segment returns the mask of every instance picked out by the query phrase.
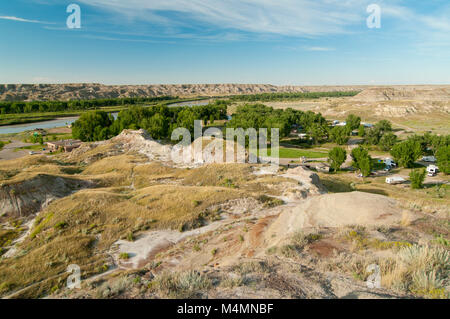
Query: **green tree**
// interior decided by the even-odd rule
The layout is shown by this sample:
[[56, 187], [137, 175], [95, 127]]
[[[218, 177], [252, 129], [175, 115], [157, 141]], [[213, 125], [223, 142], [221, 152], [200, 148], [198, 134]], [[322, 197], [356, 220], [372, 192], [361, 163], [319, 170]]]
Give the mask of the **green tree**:
[[339, 147], [335, 147], [329, 151], [328, 157], [328, 161], [333, 169], [336, 171], [338, 171], [343, 163], [345, 162], [347, 154], [345, 150]]
[[349, 139], [348, 132], [349, 134], [348, 128], [346, 127], [340, 126], [336, 126], [330, 130], [330, 139], [339, 145], [343, 145], [347, 143]]
[[351, 155], [353, 159], [353, 161], [352, 166], [360, 170], [361, 174], [365, 177], [369, 176], [373, 166], [372, 158], [370, 156], [368, 152], [368, 150], [361, 146], [358, 147], [353, 149]]
[[342, 126], [334, 126], [330, 131], [330, 139], [334, 142], [339, 145], [343, 145], [347, 143], [349, 139], [348, 133], [348, 129], [346, 127]]
[[383, 151], [390, 151], [397, 141], [397, 136], [394, 134], [390, 132], [385, 134], [380, 138], [379, 144], [378, 144]]
[[409, 175], [411, 182], [411, 187], [414, 189], [418, 189], [423, 188], [423, 183], [425, 179], [426, 172], [424, 168], [420, 169], [415, 169], [411, 171]]
[[419, 142], [411, 140], [407, 140], [397, 144], [392, 148], [390, 153], [398, 164], [400, 166], [407, 168], [413, 167], [414, 163], [422, 154], [422, 150], [421, 145]]
[[81, 115], [79, 119], [73, 124], [72, 129], [72, 134], [75, 139], [79, 139], [84, 142], [89, 141], [94, 141], [103, 140], [109, 138], [109, 128], [112, 124], [112, 120], [110, 116], [105, 112], [101, 111], [90, 111]]
[[373, 127], [366, 131], [365, 136], [365, 140], [366, 144], [373, 145], [378, 145], [380, 140], [382, 136], [382, 131], [377, 127]]
[[351, 131], [359, 128], [361, 122], [361, 118], [355, 115], [351, 114], [347, 116], [346, 121], [346, 126], [348, 127], [349, 131]]
[[313, 140], [313, 144], [317, 144], [324, 140], [328, 137], [328, 130], [326, 126], [318, 123], [312, 123], [309, 127], [307, 131], [307, 132], [311, 137]]
[[358, 136], [363, 137], [365, 136], [365, 127], [362, 125], [360, 125], [358, 129]]
[[449, 173], [450, 175], [450, 145], [439, 147], [436, 153], [437, 163], [439, 170], [443, 172], [448, 175]]
[[379, 129], [382, 133], [387, 132], [393, 131], [392, 130], [392, 125], [390, 121], [386, 120], [382, 120], [375, 124], [375, 128]]
[[373, 165], [371, 158], [372, 157], [364, 157], [359, 160], [359, 168], [361, 173], [364, 177], [368, 177], [372, 171]]
[[157, 113], [150, 118], [144, 119], [142, 123], [142, 127], [149, 133], [152, 138], [157, 139], [162, 139], [167, 137], [168, 131], [168, 120], [161, 114]]

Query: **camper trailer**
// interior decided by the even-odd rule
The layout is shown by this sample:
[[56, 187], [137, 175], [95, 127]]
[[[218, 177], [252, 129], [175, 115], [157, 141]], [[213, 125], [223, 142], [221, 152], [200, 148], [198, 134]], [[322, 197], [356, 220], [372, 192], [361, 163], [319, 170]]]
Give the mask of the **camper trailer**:
[[422, 159], [422, 161], [427, 162], [431, 162], [435, 163], [437, 160], [435, 156], [423, 156]]
[[395, 185], [396, 184], [401, 184], [405, 182], [406, 180], [403, 178], [398, 176], [395, 176], [391, 177], [387, 177], [386, 179], [386, 183], [389, 184]]
[[393, 159], [389, 158], [385, 158], [383, 162], [384, 162], [387, 167], [397, 167], [397, 165], [394, 161]]
[[438, 173], [438, 169], [439, 170], [437, 166], [433, 165], [429, 165], [427, 168], [427, 175], [430, 177], [434, 176]]

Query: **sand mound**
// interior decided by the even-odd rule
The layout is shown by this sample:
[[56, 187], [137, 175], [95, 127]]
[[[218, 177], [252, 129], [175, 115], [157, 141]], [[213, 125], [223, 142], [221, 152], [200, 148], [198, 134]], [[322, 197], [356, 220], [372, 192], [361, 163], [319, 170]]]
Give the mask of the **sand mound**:
[[290, 207], [282, 212], [279, 217], [274, 223], [268, 233], [269, 239], [274, 233], [283, 234], [287, 234], [292, 233], [302, 228], [313, 227], [339, 227], [349, 225], [361, 225], [368, 226], [391, 225], [401, 221], [402, 215], [402, 211], [395, 200], [381, 195], [372, 194], [360, 192], [345, 193], [329, 194], [319, 196], [311, 197], [294, 207]]
[[165, 162], [171, 160], [171, 156], [170, 158], [172, 147], [169, 145], [164, 145], [152, 139], [150, 135], [144, 130], [140, 129], [141, 130], [123, 130], [122, 133], [115, 137], [110, 140], [111, 143], [115, 143], [121, 145], [124, 151], [133, 151], [137, 152], [146, 156], [151, 160], [156, 160]]

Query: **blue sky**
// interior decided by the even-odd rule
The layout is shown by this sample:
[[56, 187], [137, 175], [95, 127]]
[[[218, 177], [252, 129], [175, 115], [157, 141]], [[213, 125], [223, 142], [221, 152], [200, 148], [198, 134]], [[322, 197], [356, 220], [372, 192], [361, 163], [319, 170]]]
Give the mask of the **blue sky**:
[[[405, 0], [150, 0], [13, 0], [0, 2], [0, 83], [48, 83], [93, 82], [109, 84], [198, 83], [267, 83], [281, 85], [413, 84], [450, 84], [450, 0], [409, 1]], [[374, 3], [381, 7], [381, 29], [369, 29], [366, 24], [367, 6]], [[81, 7], [81, 29], [68, 29], [66, 8], [73, 2]]]

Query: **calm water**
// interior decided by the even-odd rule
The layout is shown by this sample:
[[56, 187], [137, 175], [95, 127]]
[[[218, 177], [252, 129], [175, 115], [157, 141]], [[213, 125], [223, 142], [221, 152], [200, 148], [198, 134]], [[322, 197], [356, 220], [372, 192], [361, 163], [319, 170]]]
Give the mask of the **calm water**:
[[[75, 122], [79, 117], [65, 117], [63, 118], [58, 118], [58, 119], [39, 122], [23, 124], [12, 125], [4, 126], [0, 126], [0, 134], [5, 134], [18, 133], [30, 130], [38, 129], [49, 129], [58, 127], [62, 127], [66, 126]], [[118, 113], [112, 113], [113, 117], [117, 118]]]

